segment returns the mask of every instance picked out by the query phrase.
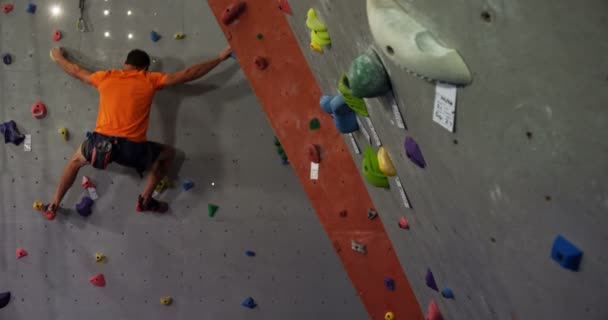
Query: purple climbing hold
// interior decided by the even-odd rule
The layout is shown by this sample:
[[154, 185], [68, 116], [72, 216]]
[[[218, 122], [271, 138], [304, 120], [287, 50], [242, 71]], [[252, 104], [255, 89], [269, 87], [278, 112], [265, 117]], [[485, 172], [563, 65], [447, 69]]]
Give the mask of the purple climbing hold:
[[436, 291], [439, 291], [435, 280], [433, 274], [430, 269], [427, 269], [427, 272], [425, 277], [426, 283], [427, 286]]
[[89, 217], [92, 213], [92, 208], [94, 201], [89, 197], [83, 197], [81, 201], [81, 202], [76, 205], [76, 209], [79, 214], [84, 217]]
[[4, 64], [7, 65], [13, 64], [12, 63], [12, 56], [10, 54], [6, 53], [2, 55], [2, 59]]
[[19, 132], [15, 122], [12, 120], [5, 123], [1, 124], [0, 125], [0, 133], [4, 135], [5, 144], [6, 143], [12, 143], [16, 145], [20, 145], [23, 141], [25, 138], [25, 136]]
[[421, 168], [425, 168], [426, 164], [426, 163], [423, 156], [419, 146], [414, 139], [410, 137], [406, 137], [405, 143], [404, 146], [406, 151], [406, 155], [407, 155], [409, 159]]
[[0, 309], [4, 308], [10, 301], [11, 297], [11, 293], [9, 292], [2, 292], [4, 293], [0, 293]]

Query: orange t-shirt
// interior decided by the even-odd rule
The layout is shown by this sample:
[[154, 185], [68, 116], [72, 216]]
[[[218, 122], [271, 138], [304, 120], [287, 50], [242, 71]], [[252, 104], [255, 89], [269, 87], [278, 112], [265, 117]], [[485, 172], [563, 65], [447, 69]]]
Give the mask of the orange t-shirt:
[[95, 131], [102, 134], [110, 136], [123, 137], [136, 142], [145, 142], [152, 102], [155, 91], [161, 88], [169, 75], [161, 73], [142, 71], [136, 71], [111, 70], [94, 72], [90, 77], [91, 82], [98, 90], [100, 94], [100, 102]]

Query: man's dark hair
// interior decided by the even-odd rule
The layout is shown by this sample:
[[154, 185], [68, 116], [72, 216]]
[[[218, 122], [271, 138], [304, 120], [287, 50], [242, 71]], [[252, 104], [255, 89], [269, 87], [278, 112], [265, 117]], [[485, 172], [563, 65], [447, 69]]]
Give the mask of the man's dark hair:
[[150, 58], [148, 54], [144, 51], [139, 49], [135, 49], [131, 51], [128, 54], [125, 64], [131, 65], [137, 68], [138, 69], [145, 69], [149, 67], [150, 63]]

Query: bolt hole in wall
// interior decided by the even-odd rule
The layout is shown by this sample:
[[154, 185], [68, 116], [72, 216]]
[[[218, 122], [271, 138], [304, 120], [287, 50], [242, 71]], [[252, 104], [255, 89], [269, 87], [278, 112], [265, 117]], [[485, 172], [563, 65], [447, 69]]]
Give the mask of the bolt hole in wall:
[[481, 12], [481, 19], [486, 22], [489, 23], [492, 21], [492, 17], [490, 13], [489, 12], [484, 10], [484, 11]]
[[389, 55], [393, 55], [394, 53], [394, 49], [390, 46], [386, 46], [386, 50]]

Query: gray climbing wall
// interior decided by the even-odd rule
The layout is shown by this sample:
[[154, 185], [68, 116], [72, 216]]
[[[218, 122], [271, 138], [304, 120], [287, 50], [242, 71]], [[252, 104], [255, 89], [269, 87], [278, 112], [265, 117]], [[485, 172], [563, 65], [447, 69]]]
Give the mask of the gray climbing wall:
[[[392, 124], [393, 116], [389, 106], [374, 99], [368, 103], [374, 127], [391, 155], [414, 209], [405, 209], [392, 179], [390, 191], [369, 188], [421, 306], [425, 311], [430, 299], [436, 299], [446, 319], [608, 319], [608, 264], [606, 228], [608, 224], [608, 143], [606, 139], [608, 92], [608, 45], [604, 30], [608, 30], [608, 2], [600, 0], [579, 2], [502, 0], [482, 1], [399, 0], [420, 22], [463, 55], [473, 74], [473, 84], [458, 90], [456, 132], [452, 134], [432, 121], [434, 85], [410, 75], [386, 60], [407, 129], [403, 131]], [[340, 74], [348, 70], [351, 61], [373, 43], [368, 27], [364, 0], [351, 1], [290, 1], [295, 17], [289, 18], [304, 53], [324, 92], [335, 95]], [[586, 252], [580, 270], [576, 273], [562, 269], [549, 258], [552, 242], [557, 234], [562, 234]], [[314, 7], [328, 27], [333, 47], [321, 55], [309, 49], [309, 30], [305, 27], [306, 9]], [[428, 165], [423, 171], [405, 157], [403, 143], [407, 134], [419, 142]], [[456, 300], [446, 300], [425, 285], [424, 278], [427, 267], [432, 269], [440, 288], [447, 286], [453, 289]], [[398, 229], [396, 220], [405, 215], [412, 226], [409, 231]], [[356, 133], [361, 149], [367, 144], [362, 134]], [[352, 153], [359, 165], [362, 157]]]
[[[36, 15], [25, 13], [25, 1], [15, 1], [15, 10], [8, 15], [0, 14], [0, 51], [13, 54], [14, 64], [0, 67], [0, 121], [15, 120], [22, 132], [32, 135], [32, 152], [9, 144], [0, 146], [0, 292], [10, 290], [13, 295], [12, 303], [0, 311], [0, 319], [217, 319], [367, 319], [366, 314], [290, 166], [282, 166], [273, 144], [273, 133], [236, 61], [230, 60], [202, 81], [158, 93], [153, 107], [149, 138], [174, 145], [180, 150], [181, 160], [175, 177], [177, 186], [161, 195], [172, 204], [172, 212], [165, 216], [136, 213], [133, 206], [144, 183], [134, 172], [115, 166], [104, 172], [85, 168], [63, 202], [64, 208], [55, 221], [47, 221], [31, 207], [35, 200], [49, 201], [64, 165], [95, 122], [98, 96], [95, 89], [70, 78], [49, 60], [48, 51], [54, 45], [50, 31], [61, 28], [65, 38], [60, 42], [75, 59], [91, 69], [119, 68], [127, 52], [134, 47], [145, 49], [155, 57], [154, 70], [170, 72], [212, 57], [226, 44], [205, 1], [122, 1], [86, 1], [85, 18], [89, 31], [81, 34], [75, 28], [78, 12], [77, 1], [39, 1]], [[89, 175], [97, 185], [100, 198], [95, 204], [93, 215], [85, 220], [72, 208], [86, 193], [79, 184], [81, 175]], [[35, 120], [30, 114], [30, 106], [40, 99], [50, 111], [45, 119]], [[98, 273], [106, 275], [107, 287], [93, 287], [87, 279]], [[250, 310], [239, 305], [250, 295], [258, 302], [258, 308]], [[210, 201], [221, 206], [214, 219], [207, 216], [207, 205]], [[183, 179], [192, 179], [197, 186], [186, 193], [180, 189]], [[56, 131], [65, 126], [71, 133], [71, 139], [65, 143]], [[172, 296], [175, 302], [169, 308], [158, 303], [161, 296]], [[104, 264], [95, 264], [95, 252], [103, 252], [109, 260]], [[164, 37], [157, 43], [150, 42], [148, 36], [153, 29]], [[15, 249], [25, 248], [30, 255], [20, 260], [15, 259]], [[62, 8], [59, 16], [50, 15], [51, 3]], [[173, 33], [186, 33], [185, 40], [173, 40]], [[256, 257], [246, 257], [245, 250], [256, 251]]]

